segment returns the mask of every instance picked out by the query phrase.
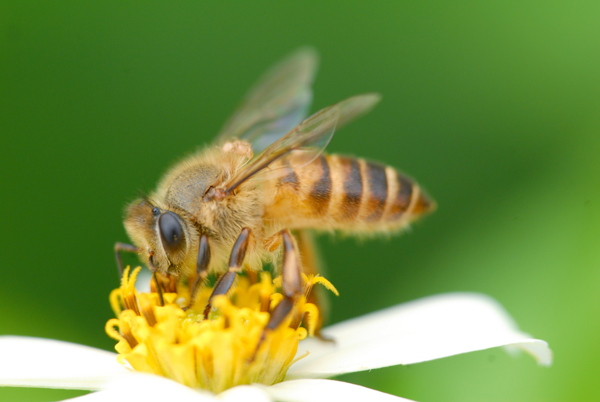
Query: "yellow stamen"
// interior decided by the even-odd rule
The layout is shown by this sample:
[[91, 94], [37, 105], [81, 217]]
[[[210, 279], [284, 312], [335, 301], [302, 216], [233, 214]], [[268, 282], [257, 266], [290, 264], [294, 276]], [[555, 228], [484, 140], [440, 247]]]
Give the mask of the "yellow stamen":
[[190, 387], [206, 389], [216, 393], [237, 385], [256, 383], [270, 385], [282, 381], [294, 360], [299, 341], [314, 334], [319, 321], [319, 311], [317, 306], [306, 301], [312, 286], [318, 283], [337, 294], [336, 290], [324, 277], [304, 276], [305, 293], [296, 299], [294, 309], [284, 321], [273, 330], [266, 329], [272, 310], [284, 298], [278, 290], [281, 282], [280, 277], [273, 280], [267, 272], [261, 273], [259, 282], [253, 284], [247, 277], [241, 277], [227, 295], [214, 297], [208, 319], [204, 319], [203, 312], [212, 291], [208, 286], [201, 288], [192, 307], [184, 311], [189, 299], [189, 288], [183, 283], [177, 283], [177, 293], [163, 293], [164, 306], [156, 292], [143, 293], [135, 290], [135, 283], [140, 267], [130, 273], [129, 268], [125, 270], [120, 287], [110, 294], [110, 303], [117, 317], [108, 321], [105, 330], [108, 335], [118, 341], [115, 348], [119, 354], [119, 361], [139, 371], [151, 373], [170, 378]]

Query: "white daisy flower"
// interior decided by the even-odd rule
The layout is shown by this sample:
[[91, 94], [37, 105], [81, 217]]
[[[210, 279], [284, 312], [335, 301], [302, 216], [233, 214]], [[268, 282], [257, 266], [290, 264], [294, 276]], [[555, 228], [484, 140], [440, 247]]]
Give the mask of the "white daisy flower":
[[[208, 319], [190, 309], [184, 311], [180, 306], [186, 296], [181, 289], [162, 295], [138, 292], [135, 288], [136, 271], [131, 276], [125, 275], [121, 287], [110, 295], [117, 318], [107, 322], [107, 333], [118, 340], [115, 353], [55, 340], [13, 336], [0, 336], [0, 386], [64, 388], [97, 391], [74, 399], [84, 401], [142, 400], [147, 397], [184, 401], [329, 401], [333, 400], [406, 401], [402, 398], [353, 384], [326, 379], [341, 374], [403, 364], [411, 364], [469, 352], [499, 347], [525, 351], [534, 357], [540, 365], [551, 365], [552, 355], [547, 343], [521, 332], [498, 303], [484, 295], [461, 293], [433, 296], [373, 313], [325, 328], [321, 333], [333, 342], [310, 337], [318, 326], [318, 308], [303, 297], [296, 302], [294, 313], [274, 330], [265, 329], [273, 308], [282, 299], [267, 274], [255, 285], [242, 278], [227, 297], [218, 296]], [[335, 292], [335, 288], [322, 277], [306, 278], [308, 295], [313, 284], [320, 283]], [[211, 289], [199, 297], [195, 306], [204, 306]]]

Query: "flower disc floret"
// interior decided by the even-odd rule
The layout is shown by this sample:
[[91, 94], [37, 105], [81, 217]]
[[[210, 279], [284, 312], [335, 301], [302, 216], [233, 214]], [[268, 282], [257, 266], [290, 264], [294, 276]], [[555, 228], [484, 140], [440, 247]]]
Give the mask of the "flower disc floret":
[[212, 299], [210, 311], [206, 320], [203, 312], [212, 290], [209, 286], [201, 288], [192, 307], [185, 310], [189, 299], [189, 293], [183, 284], [178, 284], [176, 292], [167, 293], [149, 292], [139, 292], [134, 286], [141, 268], [137, 268], [130, 274], [128, 268], [124, 273], [121, 286], [112, 292], [110, 298], [112, 307], [117, 317], [108, 321], [106, 325], [107, 334], [118, 341], [116, 346], [119, 362], [138, 371], [161, 375], [193, 388], [201, 388], [217, 393], [237, 385], [256, 383], [271, 385], [282, 381], [294, 360], [298, 347], [298, 342], [314, 332], [319, 319], [319, 311], [316, 305], [306, 301], [313, 284], [320, 283], [336, 292], [332, 285], [323, 278], [305, 277], [305, 294], [298, 298], [291, 314], [274, 329], [266, 329], [271, 313], [283, 296], [278, 292], [277, 281], [273, 281], [268, 273], [262, 273], [257, 283], [253, 283], [246, 277], [241, 277], [228, 295], [217, 296]]

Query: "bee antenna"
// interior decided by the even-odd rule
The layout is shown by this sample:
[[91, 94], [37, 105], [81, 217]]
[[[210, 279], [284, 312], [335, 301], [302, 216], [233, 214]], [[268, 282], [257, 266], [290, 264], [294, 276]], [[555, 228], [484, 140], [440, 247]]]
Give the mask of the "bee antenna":
[[150, 200], [149, 196], [145, 192], [141, 190], [137, 190], [136, 193], [138, 198], [139, 198], [147, 202], [150, 202]]

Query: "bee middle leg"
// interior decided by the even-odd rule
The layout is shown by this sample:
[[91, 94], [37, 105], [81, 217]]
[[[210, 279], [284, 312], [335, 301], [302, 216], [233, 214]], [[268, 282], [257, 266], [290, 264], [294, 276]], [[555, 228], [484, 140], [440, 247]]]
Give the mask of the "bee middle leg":
[[251, 232], [249, 228], [243, 228], [232, 249], [229, 261], [229, 266], [228, 271], [219, 278], [214, 288], [204, 311], [204, 318], [207, 319], [212, 305], [212, 301], [215, 296], [226, 294], [232, 286], [237, 275], [242, 269], [242, 264], [245, 257], [250, 240]]

